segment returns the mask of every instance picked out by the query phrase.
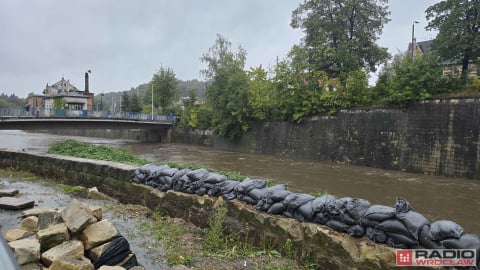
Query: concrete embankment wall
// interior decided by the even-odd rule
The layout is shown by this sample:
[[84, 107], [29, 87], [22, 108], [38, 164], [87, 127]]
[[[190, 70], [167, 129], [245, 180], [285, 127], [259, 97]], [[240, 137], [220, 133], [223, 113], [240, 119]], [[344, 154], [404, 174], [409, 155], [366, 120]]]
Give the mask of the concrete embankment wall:
[[220, 197], [199, 196], [171, 191], [165, 193], [143, 185], [135, 185], [129, 182], [136, 167], [117, 163], [52, 155], [12, 151], [0, 151], [0, 168], [13, 168], [30, 172], [53, 179], [65, 184], [89, 187], [97, 186], [101, 191], [118, 199], [123, 203], [131, 203], [144, 205], [153, 210], [157, 210], [172, 217], [182, 218], [202, 227], [206, 227], [209, 219], [219, 206], [224, 206], [228, 209], [224, 224], [227, 230], [244, 236], [245, 243], [253, 243], [261, 247], [279, 250], [284, 250], [288, 239], [292, 241], [292, 249], [299, 260], [314, 262], [319, 269], [395, 269], [395, 250], [382, 245], [375, 245], [365, 238], [357, 239], [348, 236], [331, 230], [326, 227], [312, 223], [303, 223], [296, 220], [277, 215], [271, 215], [258, 211], [253, 207], [237, 200], [225, 201]]
[[236, 142], [230, 142], [213, 135], [211, 131], [175, 128], [171, 142], [204, 145], [219, 149], [286, 156], [314, 160], [329, 160], [333, 162], [344, 162], [358, 165], [452, 177], [480, 179], [480, 99], [461, 99], [459, 100], [440, 100], [420, 102], [412, 105], [406, 109], [395, 109], [355, 110], [343, 111], [334, 116], [312, 117], [299, 124], [282, 122], [253, 123], [251, 130]]

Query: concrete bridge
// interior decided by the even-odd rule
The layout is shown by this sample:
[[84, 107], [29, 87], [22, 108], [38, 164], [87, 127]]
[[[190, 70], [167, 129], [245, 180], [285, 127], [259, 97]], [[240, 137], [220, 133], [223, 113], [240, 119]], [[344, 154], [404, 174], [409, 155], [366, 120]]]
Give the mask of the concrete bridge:
[[72, 135], [115, 138], [135, 139], [142, 141], [160, 142], [169, 140], [169, 130], [173, 125], [176, 118], [173, 116], [133, 113], [119, 112], [113, 113], [102, 111], [46, 110], [46, 109], [31, 111], [27, 111], [23, 109], [0, 108], [0, 130], [21, 130], [54, 131], [61, 134]]

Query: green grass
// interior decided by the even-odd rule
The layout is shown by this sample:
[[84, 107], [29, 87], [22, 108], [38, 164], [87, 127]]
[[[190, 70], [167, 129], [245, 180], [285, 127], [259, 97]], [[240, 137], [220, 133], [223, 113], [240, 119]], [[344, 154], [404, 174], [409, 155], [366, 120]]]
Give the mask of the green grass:
[[67, 156], [100, 160], [110, 161], [129, 164], [134, 165], [143, 165], [152, 162], [146, 159], [142, 158], [135, 155], [131, 152], [127, 150], [119, 148], [108, 146], [102, 146], [96, 145], [89, 143], [85, 143], [81, 142], [71, 139], [59, 141], [50, 146], [48, 150], [48, 154], [55, 154]]

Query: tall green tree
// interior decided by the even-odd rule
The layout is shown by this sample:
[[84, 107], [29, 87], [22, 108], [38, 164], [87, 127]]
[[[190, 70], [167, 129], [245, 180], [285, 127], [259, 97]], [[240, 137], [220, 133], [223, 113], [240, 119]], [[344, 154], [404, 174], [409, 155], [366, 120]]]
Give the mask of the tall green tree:
[[380, 47], [375, 43], [381, 34], [384, 24], [388, 22], [388, 0], [305, 0], [299, 7], [292, 12], [291, 27], [303, 30], [305, 35], [301, 44], [308, 54], [307, 58], [309, 70], [314, 71], [321, 70], [327, 72], [329, 77], [336, 77], [341, 76], [343, 82], [350, 72], [362, 69], [374, 72], [378, 64], [383, 63], [389, 58], [388, 49]]
[[229, 139], [234, 139], [240, 137], [245, 131], [249, 129], [249, 124], [247, 120], [248, 90], [248, 77], [244, 69], [246, 57], [246, 52], [240, 46], [236, 52], [231, 49], [231, 42], [221, 35], [217, 34], [217, 38], [214, 45], [201, 57], [202, 62], [207, 63], [207, 68], [201, 71], [205, 78], [210, 79], [211, 83], [207, 89], [207, 105], [212, 109], [204, 111], [211, 111], [211, 122], [216, 133]]
[[152, 79], [150, 83], [150, 88], [153, 89], [153, 99], [154, 107], [160, 106], [163, 113], [169, 113], [165, 111], [167, 107], [173, 104], [173, 103], [179, 96], [177, 81], [174, 71], [170, 68], [167, 68], [162, 66], [159, 71], [154, 74]]
[[256, 68], [252, 68], [247, 72], [250, 80], [249, 84], [248, 93], [248, 102], [249, 114], [251, 118], [259, 120], [265, 120], [271, 117], [273, 108], [272, 89], [273, 86], [271, 81], [268, 78], [268, 72], [260, 66]]
[[439, 32], [432, 44], [432, 49], [436, 51], [444, 60], [457, 60], [461, 61], [462, 67], [462, 73], [465, 75], [468, 69], [469, 63], [476, 60], [480, 55], [480, 34], [479, 30], [480, 22], [480, 0], [446, 0], [429, 7], [426, 11], [426, 17], [428, 21], [427, 30], [438, 30]]
[[133, 112], [140, 112], [142, 110], [142, 106], [141, 105], [138, 97], [136, 93], [133, 93], [131, 98], [130, 111]]
[[127, 92], [125, 90], [122, 94], [121, 99], [121, 110], [125, 112], [130, 112], [131, 110], [130, 98]]

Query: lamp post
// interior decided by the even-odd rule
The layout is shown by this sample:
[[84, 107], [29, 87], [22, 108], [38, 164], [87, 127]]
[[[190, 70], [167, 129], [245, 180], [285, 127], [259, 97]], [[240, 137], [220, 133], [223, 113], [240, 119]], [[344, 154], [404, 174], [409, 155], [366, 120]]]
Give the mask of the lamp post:
[[414, 40], [415, 24], [416, 24], [420, 23], [418, 21], [414, 21], [412, 24], [412, 34], [411, 49], [412, 59], [415, 55], [414, 53], [415, 51]]
[[154, 110], [154, 103], [153, 88], [154, 84], [152, 82], [151, 87], [151, 119], [153, 122], [154, 118], [153, 114]]

